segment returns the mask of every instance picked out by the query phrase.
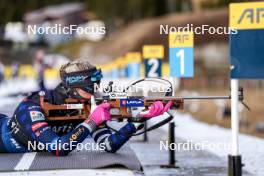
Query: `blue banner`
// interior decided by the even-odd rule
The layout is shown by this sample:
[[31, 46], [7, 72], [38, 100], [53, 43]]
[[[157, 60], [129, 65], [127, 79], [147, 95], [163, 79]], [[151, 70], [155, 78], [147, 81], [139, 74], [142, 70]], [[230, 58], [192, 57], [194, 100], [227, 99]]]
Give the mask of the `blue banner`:
[[255, 29], [253, 30], [238, 30], [238, 34], [230, 34], [230, 52], [231, 72], [231, 78], [250, 79], [263, 79], [264, 77], [264, 29]]
[[130, 63], [129, 65], [128, 63], [127, 70], [127, 74], [128, 78], [140, 78], [140, 63]]

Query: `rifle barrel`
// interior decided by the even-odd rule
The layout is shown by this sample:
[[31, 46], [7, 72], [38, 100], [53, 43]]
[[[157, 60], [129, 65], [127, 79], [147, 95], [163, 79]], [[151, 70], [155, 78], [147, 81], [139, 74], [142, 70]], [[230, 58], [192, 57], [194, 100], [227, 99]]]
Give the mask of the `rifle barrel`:
[[[144, 98], [148, 100], [153, 100], [166, 98], [164, 99], [181, 99], [186, 100], [184, 99], [189, 100], [202, 99], [206, 100], [206, 99], [210, 100], [211, 99], [231, 99], [231, 98], [230, 94], [229, 96], [172, 96], [156, 97], [151, 97], [135, 96], [131, 96], [127, 98], [140, 98], [138, 99]], [[96, 100], [104, 100], [104, 98], [100, 97], [101, 98], [96, 98]]]
[[186, 100], [196, 100], [194, 99], [200, 100], [204, 100], [219, 99], [231, 99], [231, 96], [169, 96], [165, 97], [150, 97], [152, 98], [144, 97], [148, 100], [153, 100], [164, 99], [162, 98], [169, 100], [179, 99]]
[[190, 97], [186, 96], [187, 97], [183, 96], [178, 98], [187, 99], [231, 99], [231, 96], [188, 96]]

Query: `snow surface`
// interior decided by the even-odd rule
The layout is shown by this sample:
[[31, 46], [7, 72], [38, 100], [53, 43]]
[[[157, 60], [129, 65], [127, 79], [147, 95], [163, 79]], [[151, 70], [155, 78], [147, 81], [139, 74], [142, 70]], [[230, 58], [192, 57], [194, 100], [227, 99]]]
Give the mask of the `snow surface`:
[[19, 79], [15, 78], [13, 79], [5, 80], [0, 86], [0, 97], [7, 96], [14, 94], [21, 93], [26, 93], [30, 91], [33, 91], [38, 89], [38, 85], [36, 81], [33, 79]]
[[[175, 115], [174, 119], [176, 126], [175, 135], [187, 141], [194, 143], [203, 143], [201, 142], [208, 143], [218, 145], [223, 145], [231, 147], [231, 130], [214, 125], [207, 124], [196, 120], [189, 114], [185, 113], [181, 113], [175, 112], [174, 115]], [[240, 134], [239, 139], [239, 151], [242, 156], [242, 161], [245, 165], [244, 169], [253, 174], [256, 175], [262, 176], [264, 172], [264, 139], [244, 134]], [[226, 160], [227, 160], [227, 156], [231, 150], [227, 148], [211, 147], [206, 147], [207, 150]], [[166, 131], [168, 131], [168, 126], [162, 126], [161, 128]], [[155, 121], [158, 119], [153, 120]]]

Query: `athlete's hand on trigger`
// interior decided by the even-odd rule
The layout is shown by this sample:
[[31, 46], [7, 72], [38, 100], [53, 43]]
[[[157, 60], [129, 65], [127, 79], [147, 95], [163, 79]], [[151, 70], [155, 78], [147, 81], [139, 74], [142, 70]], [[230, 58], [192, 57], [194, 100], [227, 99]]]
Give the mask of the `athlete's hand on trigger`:
[[89, 119], [88, 118], [87, 122], [91, 120], [97, 124], [95, 125], [99, 125], [106, 121], [111, 120], [111, 116], [109, 111], [110, 109], [110, 104], [108, 103], [104, 103], [98, 106], [96, 105], [95, 100], [93, 95], [91, 98], [91, 111]]
[[162, 102], [161, 101], [157, 101], [155, 102], [150, 106], [149, 110], [141, 112], [140, 113], [139, 115], [142, 117], [146, 118], [150, 118], [155, 117], [161, 115], [167, 111], [172, 106], [173, 102], [171, 101], [170, 101], [164, 106]]

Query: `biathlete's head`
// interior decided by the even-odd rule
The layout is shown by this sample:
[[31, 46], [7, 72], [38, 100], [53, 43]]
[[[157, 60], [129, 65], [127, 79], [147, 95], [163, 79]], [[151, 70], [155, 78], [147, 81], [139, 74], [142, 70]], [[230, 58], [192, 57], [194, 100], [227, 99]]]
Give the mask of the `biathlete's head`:
[[60, 69], [60, 76], [64, 87], [68, 88], [71, 97], [73, 98], [82, 99], [82, 98], [86, 99], [90, 99], [90, 97], [94, 94], [96, 90], [95, 89], [100, 83], [102, 76], [101, 69], [97, 69], [97, 68], [86, 61], [75, 61], [62, 65]]

